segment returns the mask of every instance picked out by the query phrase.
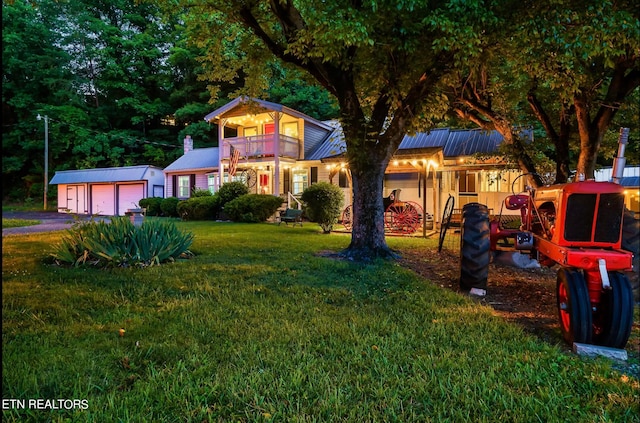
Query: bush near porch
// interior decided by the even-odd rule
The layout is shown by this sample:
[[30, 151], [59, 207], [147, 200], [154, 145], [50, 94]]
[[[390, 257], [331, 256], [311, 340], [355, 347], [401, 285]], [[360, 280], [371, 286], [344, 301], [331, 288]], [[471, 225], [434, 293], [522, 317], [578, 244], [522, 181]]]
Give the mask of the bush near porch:
[[[312, 225], [285, 233], [275, 225], [202, 222], [177, 222], [178, 228], [195, 234], [192, 260], [143, 269], [129, 268], [103, 270], [51, 267], [45, 260], [61, 233], [12, 236], [3, 238], [3, 398], [87, 399], [88, 410], [3, 410], [4, 422], [41, 421], [408, 421], [551, 421], [574, 422], [594, 421], [637, 422], [638, 379], [615, 371], [607, 359], [582, 359], [546, 343], [492, 314], [491, 309], [431, 283], [395, 262], [376, 262], [367, 266], [331, 258], [329, 253], [347, 247], [351, 237], [339, 234], [321, 235]], [[396, 250], [437, 247], [437, 240], [388, 238], [389, 245]]]

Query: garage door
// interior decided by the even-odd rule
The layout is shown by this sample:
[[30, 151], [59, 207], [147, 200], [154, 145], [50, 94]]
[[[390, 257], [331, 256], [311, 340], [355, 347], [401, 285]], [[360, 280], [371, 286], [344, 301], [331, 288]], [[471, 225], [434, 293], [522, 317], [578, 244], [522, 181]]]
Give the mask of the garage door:
[[91, 185], [91, 213], [95, 215], [106, 215], [111, 216], [115, 215], [115, 189], [114, 185]]
[[143, 198], [145, 198], [144, 188], [144, 184], [129, 184], [125, 185], [117, 185], [118, 193], [118, 214], [123, 216], [128, 209], [139, 208], [139, 201]]

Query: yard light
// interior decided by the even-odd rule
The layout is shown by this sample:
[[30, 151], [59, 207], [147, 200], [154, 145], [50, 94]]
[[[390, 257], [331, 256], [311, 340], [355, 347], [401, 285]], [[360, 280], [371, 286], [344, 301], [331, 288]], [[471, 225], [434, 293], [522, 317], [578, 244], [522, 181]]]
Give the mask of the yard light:
[[[44, 116], [45, 134], [44, 159], [44, 204], [44, 210], [47, 210], [47, 205], [48, 183], [48, 116], [46, 115]], [[37, 115], [37, 120], [43, 120], [40, 114]]]

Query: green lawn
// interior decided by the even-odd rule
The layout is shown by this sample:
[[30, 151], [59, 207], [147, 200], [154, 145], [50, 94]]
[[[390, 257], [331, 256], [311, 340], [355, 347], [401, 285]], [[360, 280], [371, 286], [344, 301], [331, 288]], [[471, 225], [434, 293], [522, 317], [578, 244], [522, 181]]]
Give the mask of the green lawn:
[[40, 220], [17, 219], [10, 219], [2, 218], [2, 227], [3, 229], [8, 228], [21, 227], [37, 225], [42, 222], [38, 221]]
[[[491, 309], [435, 286], [394, 262], [381, 262], [366, 266], [321, 256], [319, 252], [336, 251], [349, 245], [349, 236], [337, 234], [323, 235], [315, 224], [295, 228], [265, 224], [181, 222], [177, 225], [195, 234], [192, 259], [145, 269], [69, 269], [47, 264], [52, 244], [60, 240], [61, 232], [3, 238], [3, 373], [2, 380], [3, 400], [60, 399], [85, 401], [72, 410], [3, 409], [4, 422], [44, 421], [137, 422], [486, 422], [638, 422], [639, 380], [617, 373], [606, 359], [581, 359], [542, 342], [491, 314]], [[389, 238], [391, 248], [435, 248], [437, 240]]]

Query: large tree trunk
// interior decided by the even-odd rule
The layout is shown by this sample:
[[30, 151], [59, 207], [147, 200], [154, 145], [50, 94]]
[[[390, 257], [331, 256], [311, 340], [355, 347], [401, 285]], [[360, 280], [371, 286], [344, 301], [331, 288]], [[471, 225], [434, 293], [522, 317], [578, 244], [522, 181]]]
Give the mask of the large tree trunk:
[[581, 95], [575, 95], [574, 102], [580, 140], [580, 152], [576, 169], [577, 175], [581, 175], [586, 179], [593, 179], [595, 175], [595, 168], [597, 155], [604, 133], [600, 131], [598, 125], [592, 124], [590, 119], [587, 101]]
[[387, 245], [385, 236], [383, 196], [383, 187], [384, 173], [388, 162], [372, 163], [359, 169], [352, 164], [351, 170], [353, 185], [353, 210], [352, 235], [351, 242], [347, 249], [343, 251], [342, 255], [350, 259], [360, 261], [366, 261], [377, 258], [392, 258], [399, 257]]
[[535, 94], [535, 88], [528, 93], [527, 99], [536, 117], [555, 146], [556, 154], [555, 160], [556, 164], [556, 174], [554, 183], [558, 184], [567, 182], [569, 178], [570, 174], [569, 140], [571, 132], [570, 120], [571, 108], [567, 107], [563, 104], [560, 112], [559, 127], [559, 131], [556, 130], [548, 114]]

